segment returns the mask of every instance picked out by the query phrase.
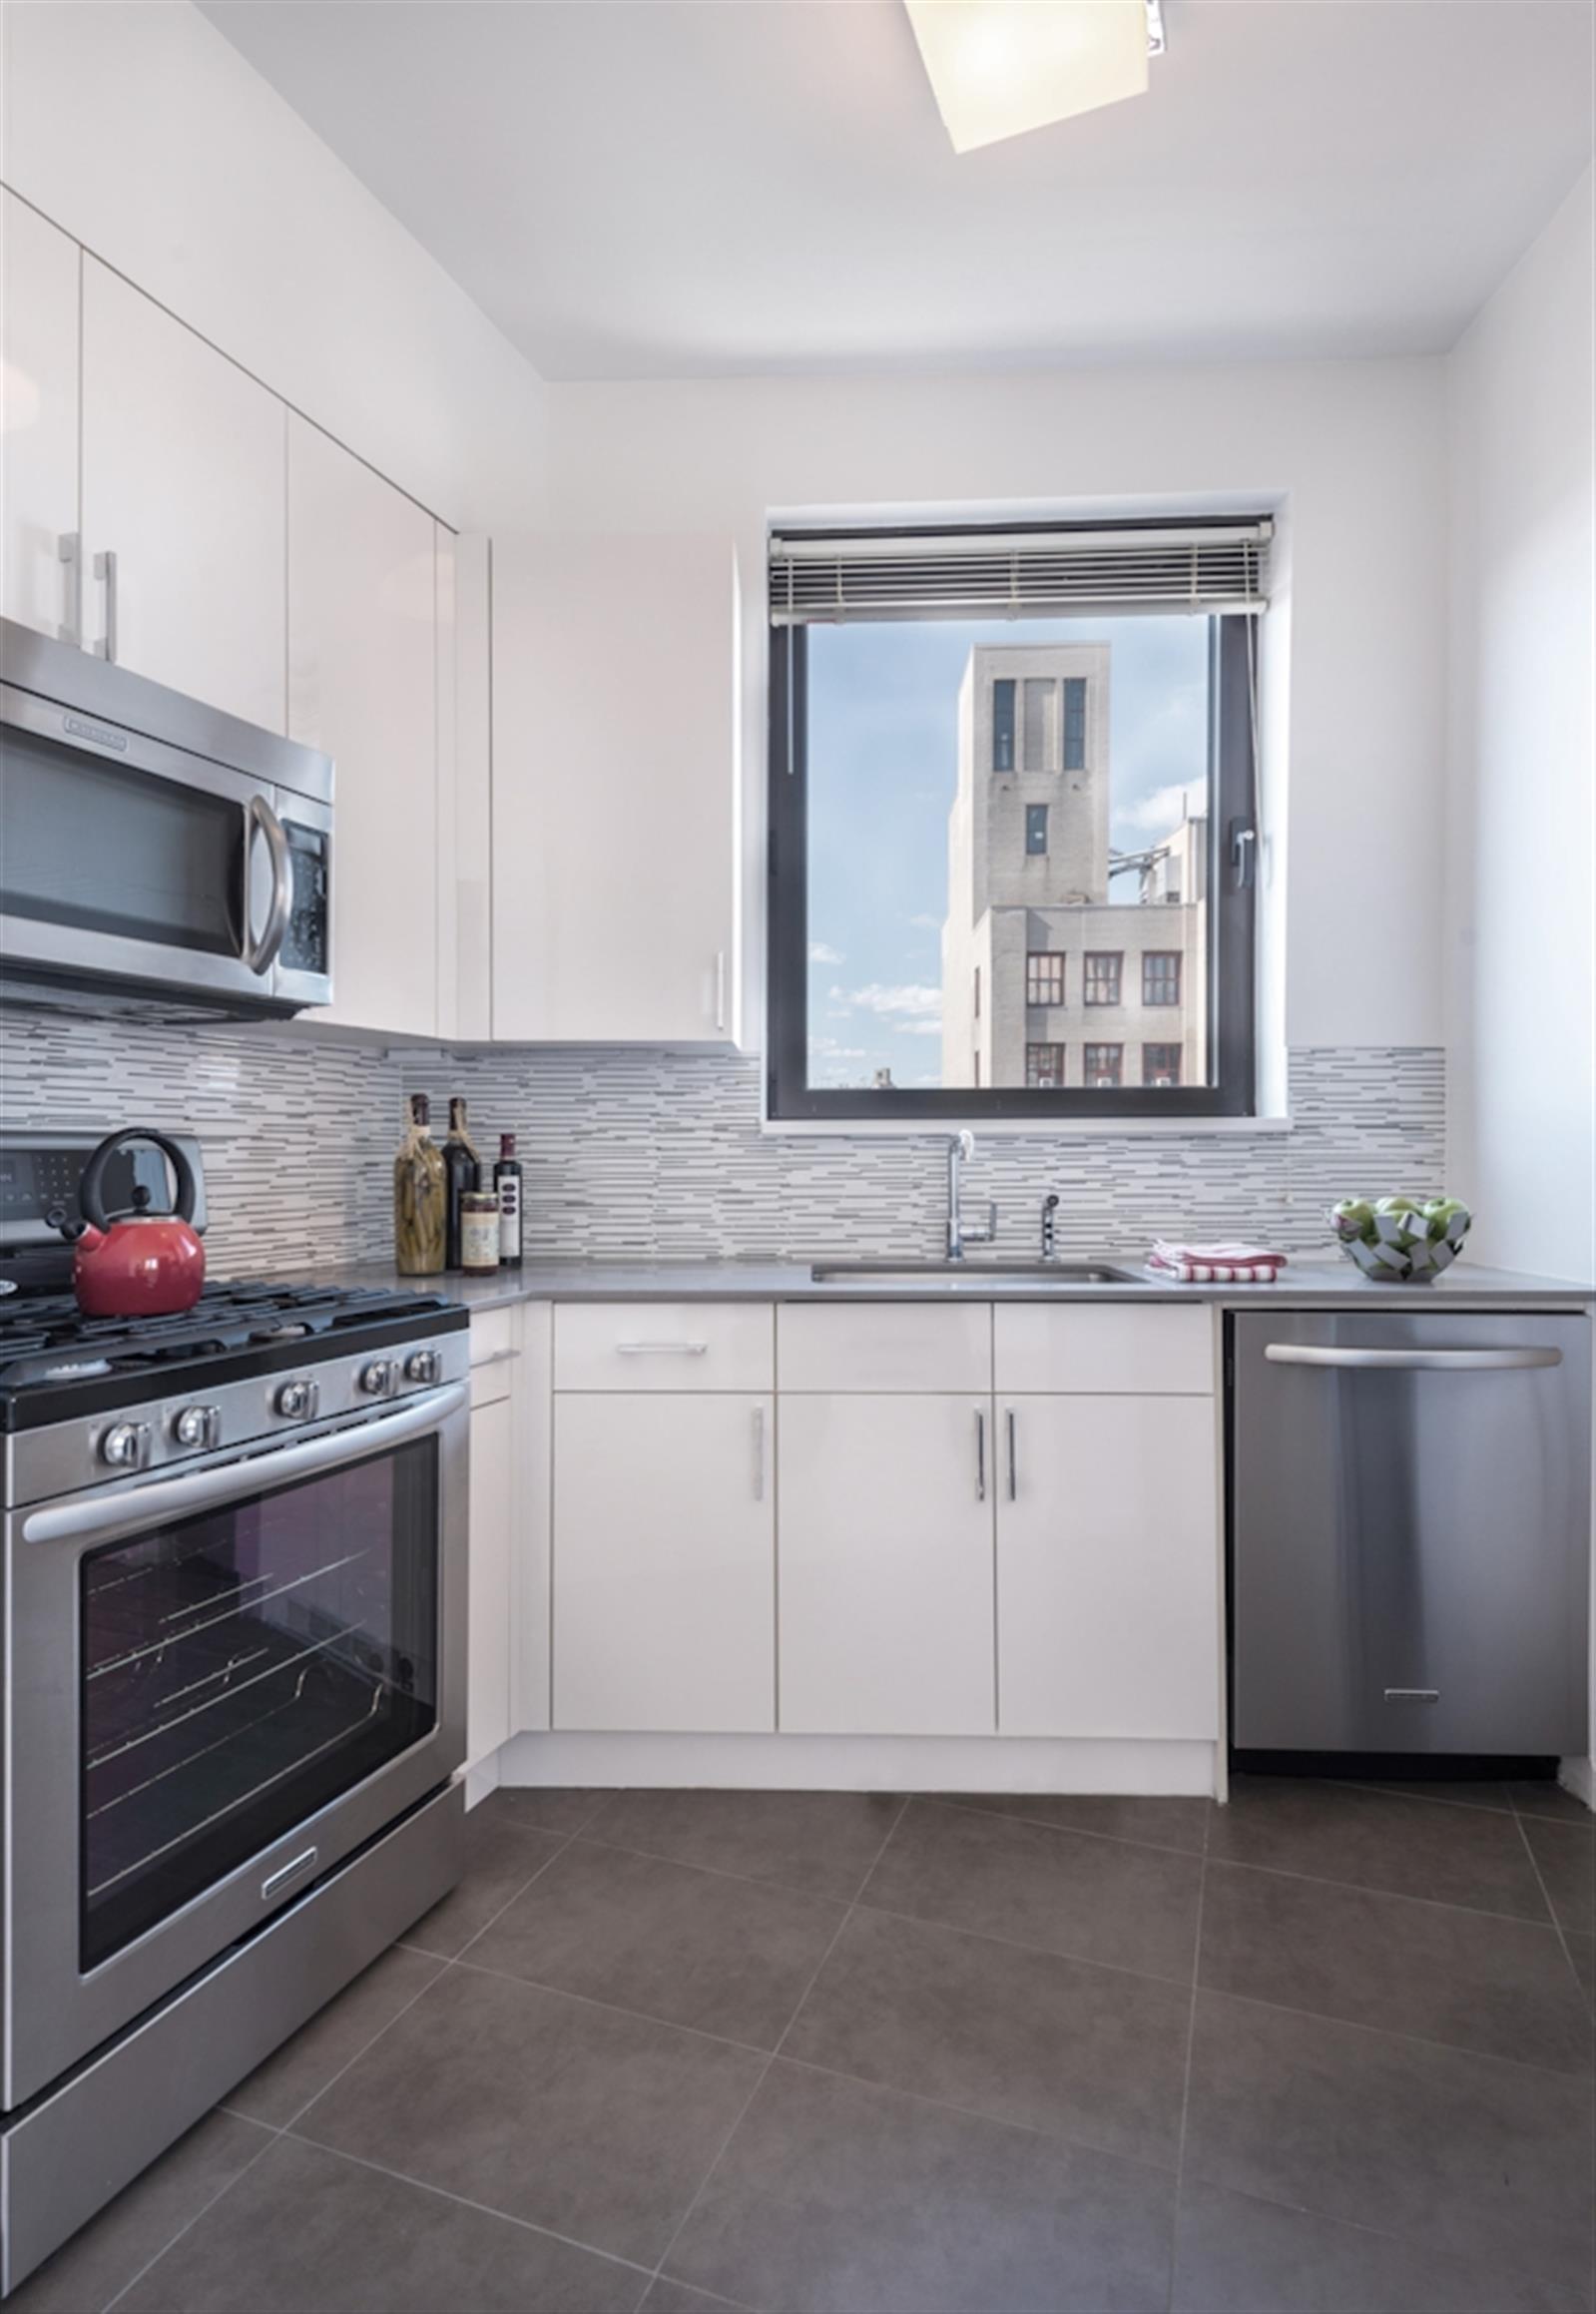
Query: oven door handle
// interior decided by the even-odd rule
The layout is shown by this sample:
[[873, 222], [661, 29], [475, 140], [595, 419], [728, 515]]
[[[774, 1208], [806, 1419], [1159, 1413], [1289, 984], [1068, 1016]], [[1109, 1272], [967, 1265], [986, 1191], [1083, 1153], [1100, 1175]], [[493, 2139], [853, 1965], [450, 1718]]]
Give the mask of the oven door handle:
[[91, 1542], [256, 1494], [266, 1488], [338, 1467], [434, 1430], [468, 1403], [467, 1387], [457, 1384], [399, 1404], [395, 1411], [301, 1444], [232, 1460], [225, 1465], [147, 1481], [87, 1500], [76, 1499], [29, 1512], [22, 1521], [22, 1537], [27, 1543]]

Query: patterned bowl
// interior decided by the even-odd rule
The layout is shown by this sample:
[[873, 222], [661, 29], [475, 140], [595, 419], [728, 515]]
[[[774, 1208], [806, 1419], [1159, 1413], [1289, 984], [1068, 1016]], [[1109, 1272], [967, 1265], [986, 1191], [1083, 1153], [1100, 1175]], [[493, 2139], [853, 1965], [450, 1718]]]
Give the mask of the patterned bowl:
[[1457, 1259], [1471, 1225], [1472, 1215], [1460, 1206], [1447, 1216], [1428, 1219], [1417, 1209], [1392, 1214], [1371, 1212], [1366, 1222], [1332, 1211], [1326, 1215], [1342, 1249], [1365, 1275], [1379, 1283], [1432, 1283]]

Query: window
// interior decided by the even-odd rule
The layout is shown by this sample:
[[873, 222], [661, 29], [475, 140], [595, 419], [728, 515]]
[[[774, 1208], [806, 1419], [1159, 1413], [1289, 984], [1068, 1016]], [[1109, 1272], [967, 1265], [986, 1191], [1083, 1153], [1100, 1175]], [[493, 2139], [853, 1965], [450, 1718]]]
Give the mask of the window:
[[1160, 1043], [1145, 1043], [1142, 1048], [1144, 1085], [1154, 1087], [1178, 1087], [1181, 1082], [1181, 1048], [1178, 1044]]
[[1182, 975], [1182, 958], [1178, 951], [1146, 951], [1143, 956], [1142, 1001], [1145, 1006], [1179, 1006], [1181, 999]]
[[998, 678], [992, 684], [992, 768], [994, 772], [1012, 772], [1015, 768], [1015, 680]]
[[1083, 1001], [1087, 1005], [1118, 1005], [1121, 1001], [1122, 951], [1090, 951], [1084, 955]]
[[1057, 1006], [1065, 1003], [1065, 957], [1063, 953], [1048, 951], [1031, 951], [1026, 956], [1026, 1003], [1031, 1006]]
[[[1024, 1121], [1076, 1115], [1245, 1116], [1253, 1107], [1253, 895], [1246, 873], [1256, 850], [1237, 841], [1253, 825], [1252, 620], [1263, 605], [1267, 521], [1205, 518], [1118, 524], [779, 531], [771, 543], [768, 1114], [775, 1120]], [[1027, 1030], [1054, 1028], [1089, 999], [1112, 1014], [1157, 985], [1162, 1000], [1144, 1026], [1183, 1056], [1178, 1085], [1147, 1085], [1139, 1056], [1086, 1082], [1081, 1051], [1029, 1053]], [[1142, 962], [1153, 949], [1182, 959], [1177, 979]]]
[[1118, 1043], [1086, 1044], [1084, 1050], [1083, 1071], [1085, 1085], [1099, 1089], [1118, 1087], [1122, 1081], [1123, 1045]]
[[1085, 769], [1086, 692], [1087, 686], [1085, 677], [1069, 677], [1064, 679], [1063, 767], [1065, 771]]

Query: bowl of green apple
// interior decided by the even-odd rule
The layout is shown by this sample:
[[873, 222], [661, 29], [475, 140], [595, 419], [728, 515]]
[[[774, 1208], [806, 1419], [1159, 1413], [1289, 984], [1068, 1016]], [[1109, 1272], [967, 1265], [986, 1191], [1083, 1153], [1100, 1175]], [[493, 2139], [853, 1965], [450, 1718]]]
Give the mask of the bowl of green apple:
[[1365, 1275], [1379, 1283], [1433, 1283], [1459, 1255], [1473, 1217], [1460, 1200], [1443, 1196], [1424, 1198], [1395, 1194], [1371, 1200], [1347, 1197], [1331, 1208], [1328, 1217], [1342, 1249]]

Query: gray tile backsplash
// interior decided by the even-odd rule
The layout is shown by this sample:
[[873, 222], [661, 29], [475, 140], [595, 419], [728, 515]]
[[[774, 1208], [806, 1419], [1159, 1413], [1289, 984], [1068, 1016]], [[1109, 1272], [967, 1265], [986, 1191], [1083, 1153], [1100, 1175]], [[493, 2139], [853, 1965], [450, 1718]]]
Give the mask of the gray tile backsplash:
[[[760, 1065], [754, 1057], [604, 1048], [450, 1052], [341, 1043], [304, 1024], [170, 1028], [17, 1014], [0, 1023], [0, 1114], [8, 1125], [92, 1128], [137, 1122], [191, 1129], [202, 1141], [209, 1175], [212, 1271], [299, 1269], [321, 1260], [384, 1259], [390, 1251], [390, 1166], [409, 1089], [429, 1091], [439, 1120], [449, 1092], [466, 1094], [481, 1151], [493, 1155], [499, 1130], [516, 1131], [526, 1175], [526, 1251], [583, 1257], [778, 1258], [838, 1251], [910, 1255], [935, 1252], [943, 1219], [943, 1135], [844, 1138], [762, 1135]], [[1322, 1209], [1342, 1193], [1439, 1188], [1444, 1178], [1444, 1054], [1437, 1048], [1296, 1048], [1289, 1067], [1293, 1131], [1090, 1137], [1048, 1133], [982, 1140], [967, 1174], [970, 1203], [998, 1199], [1000, 1254], [1033, 1250], [1040, 1197], [1057, 1188], [1060, 1251], [1142, 1253], [1154, 1234], [1256, 1235], [1296, 1251], [1327, 1242]]]

